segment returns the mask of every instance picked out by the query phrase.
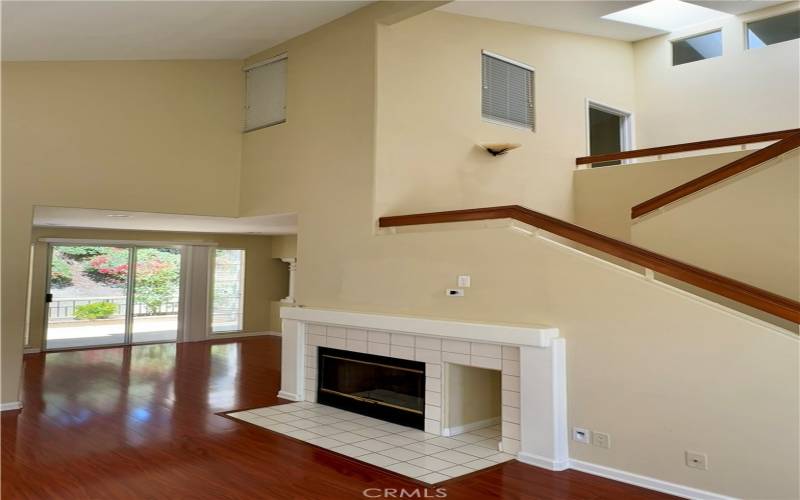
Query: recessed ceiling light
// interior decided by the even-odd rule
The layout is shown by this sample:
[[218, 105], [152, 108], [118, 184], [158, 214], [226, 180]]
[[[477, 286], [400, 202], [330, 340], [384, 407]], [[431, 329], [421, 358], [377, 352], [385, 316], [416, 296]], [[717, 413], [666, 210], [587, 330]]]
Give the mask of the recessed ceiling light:
[[601, 17], [604, 19], [643, 26], [671, 32], [708, 21], [731, 16], [723, 12], [678, 0], [652, 0], [652, 1], [612, 13]]
[[105, 216], [115, 218], [128, 218], [132, 217], [131, 215], [123, 214], [108, 214]]

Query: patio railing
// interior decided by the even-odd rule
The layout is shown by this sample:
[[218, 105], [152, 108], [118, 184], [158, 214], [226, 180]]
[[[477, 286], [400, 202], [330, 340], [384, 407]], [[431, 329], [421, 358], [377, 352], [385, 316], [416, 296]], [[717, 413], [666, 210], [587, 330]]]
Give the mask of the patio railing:
[[[107, 302], [115, 304], [118, 307], [113, 317], [125, 316], [126, 312], [126, 296], [113, 296], [109, 297], [93, 297], [71, 298], [54, 298], [49, 307], [49, 321], [61, 321], [74, 319], [75, 308], [84, 305], [96, 303]], [[179, 301], [178, 297], [174, 297], [163, 303], [156, 311], [155, 315], [177, 314], [179, 306]], [[154, 315], [149, 313], [145, 304], [134, 304], [134, 316]]]

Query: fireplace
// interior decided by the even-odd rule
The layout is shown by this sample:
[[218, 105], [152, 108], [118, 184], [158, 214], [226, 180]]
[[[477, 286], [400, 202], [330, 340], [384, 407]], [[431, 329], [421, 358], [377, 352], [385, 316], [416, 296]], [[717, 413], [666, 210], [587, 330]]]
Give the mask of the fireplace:
[[420, 429], [424, 429], [425, 389], [425, 363], [357, 352], [322, 347], [318, 349], [318, 371], [317, 402], [383, 420]]

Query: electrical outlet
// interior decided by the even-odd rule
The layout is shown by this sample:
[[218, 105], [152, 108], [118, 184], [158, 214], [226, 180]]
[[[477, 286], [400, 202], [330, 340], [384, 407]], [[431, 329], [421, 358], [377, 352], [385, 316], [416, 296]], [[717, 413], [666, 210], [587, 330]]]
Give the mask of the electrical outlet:
[[457, 281], [458, 287], [463, 288], [467, 288], [471, 286], [471, 277], [468, 275], [459, 275]]
[[585, 428], [573, 427], [573, 440], [582, 443], [589, 444], [591, 439], [591, 431]]
[[606, 433], [596, 432], [592, 432], [592, 444], [595, 446], [607, 449], [610, 448], [610, 435]]
[[702, 470], [708, 470], [708, 461], [707, 456], [705, 453], [690, 451], [687, 450], [685, 453], [685, 457], [686, 465], [689, 467]]

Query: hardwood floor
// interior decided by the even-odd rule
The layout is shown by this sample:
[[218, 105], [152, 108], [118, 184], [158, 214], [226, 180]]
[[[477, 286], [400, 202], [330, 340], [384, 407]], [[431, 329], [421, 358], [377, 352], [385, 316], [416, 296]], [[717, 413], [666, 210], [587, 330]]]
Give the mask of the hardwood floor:
[[[26, 355], [24, 367], [23, 411], [2, 412], [2, 496], [4, 500], [27, 498], [69, 499], [76, 498], [108, 499], [127, 498], [237, 499], [242, 498], [298, 499], [363, 499], [367, 488], [414, 490], [422, 485], [393, 474], [239, 421], [231, 420], [216, 413], [282, 403], [276, 398], [280, 376], [280, 340], [275, 337], [258, 337], [245, 340], [153, 345]], [[442, 483], [449, 499], [663, 499], [669, 496], [574, 471], [556, 473], [514, 462]], [[378, 490], [367, 491], [367, 495], [378, 495]]]

